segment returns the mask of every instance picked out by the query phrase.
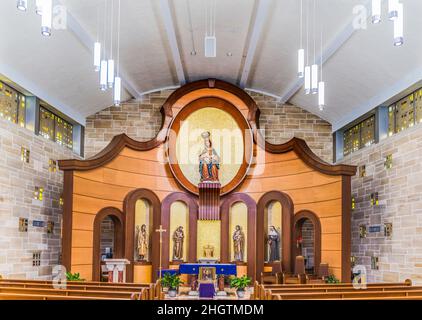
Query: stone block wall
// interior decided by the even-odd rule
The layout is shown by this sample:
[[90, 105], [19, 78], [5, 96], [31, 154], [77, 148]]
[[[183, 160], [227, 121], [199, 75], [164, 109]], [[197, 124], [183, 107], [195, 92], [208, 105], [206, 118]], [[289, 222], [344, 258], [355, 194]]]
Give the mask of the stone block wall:
[[[422, 285], [422, 141], [422, 125], [420, 124], [385, 139], [378, 143], [353, 153], [340, 162], [360, 166], [365, 166], [366, 176], [360, 178], [359, 173], [352, 180], [352, 194], [356, 202], [355, 208], [352, 212], [352, 255], [357, 257], [356, 263], [366, 266], [369, 282], [390, 282], [403, 281], [408, 278]], [[388, 237], [384, 235], [384, 223], [392, 223], [392, 236]], [[371, 194], [378, 192], [379, 205], [371, 205]], [[385, 166], [386, 157], [392, 153], [392, 166], [389, 170]], [[359, 226], [366, 226], [366, 238], [360, 238]], [[373, 257], [378, 258], [378, 270], [372, 268], [371, 263]], [[370, 229], [368, 228], [380, 226], [380, 232], [375, 232], [377, 228]]]
[[[0, 275], [11, 278], [50, 279], [52, 267], [59, 263], [61, 248], [61, 224], [62, 218], [60, 201], [63, 185], [63, 175], [58, 169], [54, 172], [49, 171], [49, 159], [54, 160], [77, 157], [71, 150], [65, 148], [40, 136], [36, 136], [33, 132], [0, 118], [0, 271]], [[19, 232], [19, 218], [28, 218], [28, 232]], [[21, 160], [21, 146], [30, 150], [30, 159], [28, 164]], [[40, 266], [32, 266], [33, 252], [41, 251], [41, 261]], [[43, 188], [43, 201], [34, 200], [34, 192], [36, 187]], [[54, 222], [54, 234], [48, 234], [46, 225], [49, 221]], [[45, 227], [33, 227], [33, 220], [45, 222]]]
[[[162, 117], [160, 111], [162, 105], [173, 90], [165, 90], [146, 95], [139, 101], [132, 101], [124, 103], [119, 107], [110, 107], [87, 118], [85, 132], [85, 156], [90, 157], [101, 151], [111, 140], [114, 135], [125, 133], [136, 140], [145, 141], [154, 138], [160, 129]], [[332, 163], [332, 142], [331, 125], [317, 116], [295, 106], [278, 103], [276, 99], [270, 96], [252, 92], [248, 92], [256, 102], [261, 112], [260, 121], [260, 128], [264, 129], [267, 141], [277, 144], [285, 142], [294, 137], [303, 138], [315, 153], [325, 161]]]

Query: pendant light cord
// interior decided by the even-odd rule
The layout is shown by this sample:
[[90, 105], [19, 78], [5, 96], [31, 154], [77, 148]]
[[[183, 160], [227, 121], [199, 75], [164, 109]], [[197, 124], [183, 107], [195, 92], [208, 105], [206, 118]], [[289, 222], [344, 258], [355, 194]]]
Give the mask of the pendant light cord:
[[118, 0], [118, 13], [117, 32], [117, 76], [120, 77], [120, 38], [121, 19], [121, 0]]

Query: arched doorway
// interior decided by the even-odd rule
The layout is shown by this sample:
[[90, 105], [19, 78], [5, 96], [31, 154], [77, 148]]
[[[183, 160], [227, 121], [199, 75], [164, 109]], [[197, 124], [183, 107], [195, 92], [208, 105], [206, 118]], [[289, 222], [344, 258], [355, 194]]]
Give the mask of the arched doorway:
[[305, 268], [308, 274], [317, 274], [319, 266], [321, 262], [321, 228], [319, 219], [314, 212], [303, 210], [295, 214], [294, 224], [295, 228], [295, 256], [302, 255], [305, 259]]
[[106, 258], [123, 258], [124, 252], [124, 215], [119, 209], [112, 207], [107, 207], [98, 212], [94, 220], [93, 233], [93, 262], [92, 281], [101, 281], [101, 262]]

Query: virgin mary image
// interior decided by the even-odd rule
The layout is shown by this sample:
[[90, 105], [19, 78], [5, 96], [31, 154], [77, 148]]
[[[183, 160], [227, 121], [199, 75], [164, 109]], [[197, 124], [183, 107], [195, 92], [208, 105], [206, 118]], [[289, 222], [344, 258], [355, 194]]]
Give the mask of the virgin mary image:
[[210, 132], [204, 132], [200, 135], [204, 140], [204, 148], [201, 152], [199, 156], [199, 166], [200, 180], [201, 182], [208, 181], [212, 181], [216, 182], [219, 181], [218, 172], [220, 168], [220, 158], [215, 150], [212, 146], [212, 142], [210, 138]]

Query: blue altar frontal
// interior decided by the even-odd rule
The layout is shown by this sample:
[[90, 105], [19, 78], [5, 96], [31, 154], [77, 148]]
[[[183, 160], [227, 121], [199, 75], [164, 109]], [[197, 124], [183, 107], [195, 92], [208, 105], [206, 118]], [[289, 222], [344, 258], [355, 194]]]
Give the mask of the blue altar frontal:
[[198, 274], [201, 267], [210, 268], [215, 268], [216, 275], [236, 275], [237, 273], [236, 265], [234, 264], [222, 264], [218, 263], [214, 264], [200, 263], [188, 263], [184, 264], [180, 264], [179, 267], [179, 273], [182, 274], [187, 274], [196, 275]]

